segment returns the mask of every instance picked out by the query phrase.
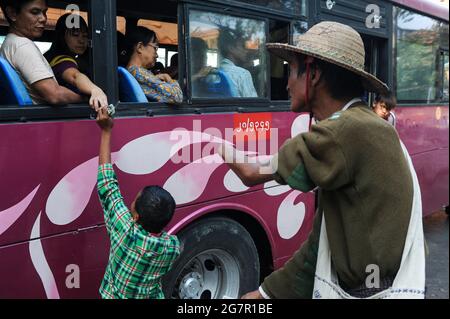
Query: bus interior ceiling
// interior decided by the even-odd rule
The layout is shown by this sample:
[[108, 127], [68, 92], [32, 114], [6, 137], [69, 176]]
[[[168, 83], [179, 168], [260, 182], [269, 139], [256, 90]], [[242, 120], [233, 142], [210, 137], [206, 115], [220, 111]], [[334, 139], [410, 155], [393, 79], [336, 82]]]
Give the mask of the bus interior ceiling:
[[118, 16], [122, 16], [126, 18], [142, 19], [157, 20], [162, 22], [177, 23], [178, 17], [178, 1], [173, 0], [165, 1], [163, 6], [159, 5], [157, 6], [149, 1], [129, 0], [117, 0], [117, 10]]

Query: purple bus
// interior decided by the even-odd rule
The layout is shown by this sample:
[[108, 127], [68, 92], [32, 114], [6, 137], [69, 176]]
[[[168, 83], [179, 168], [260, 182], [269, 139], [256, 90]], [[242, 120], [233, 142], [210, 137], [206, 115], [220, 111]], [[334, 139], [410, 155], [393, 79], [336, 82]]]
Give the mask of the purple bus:
[[[361, 33], [367, 50], [367, 69], [391, 85], [400, 102], [395, 112], [398, 132], [412, 156], [421, 183], [424, 215], [448, 206], [448, 143], [449, 123], [448, 98], [448, 8], [425, 1], [314, 1], [170, 0], [161, 7], [152, 1], [114, 0], [49, 1], [53, 20], [65, 13], [67, 5], [75, 5], [88, 20], [91, 36], [90, 57], [92, 78], [106, 93], [117, 109], [112, 147], [114, 165], [126, 204], [144, 186], [153, 184], [162, 186], [172, 193], [177, 203], [174, 219], [165, 230], [180, 237], [186, 248], [163, 283], [166, 297], [178, 299], [205, 299], [236, 298], [256, 288], [264, 277], [284, 264], [307, 238], [312, 226], [316, 198], [314, 193], [302, 193], [274, 182], [251, 188], [246, 187], [214, 153], [211, 145], [225, 140], [236, 143], [242, 151], [264, 160], [275, 154], [286, 139], [309, 130], [311, 123], [310, 114], [292, 114], [286, 88], [288, 75], [287, 64], [265, 51], [265, 42], [296, 42], [297, 36], [319, 21], [334, 20], [349, 24]], [[70, 105], [56, 109], [48, 105], [23, 105], [4, 103], [0, 108], [0, 298], [100, 298], [98, 291], [108, 260], [109, 243], [96, 190], [99, 130], [87, 105]], [[182, 105], [175, 106], [129, 98], [123, 78], [118, 76], [117, 32], [125, 33], [137, 25], [147, 26], [157, 32], [160, 41], [159, 60], [167, 68], [173, 54], [178, 54], [178, 80], [185, 96]], [[221, 28], [230, 28], [241, 33], [245, 39], [245, 60], [241, 66], [251, 73], [255, 94], [240, 97], [229, 87], [221, 69], [221, 54], [218, 39]], [[193, 61], [199, 53], [191, 42], [192, 38], [200, 38], [207, 45], [206, 66], [217, 71], [201, 88], [194, 79]], [[38, 43], [44, 52], [54, 33], [50, 16], [48, 29]], [[7, 32], [7, 25], [0, 14], [0, 41]], [[367, 95], [370, 104], [374, 96]]]

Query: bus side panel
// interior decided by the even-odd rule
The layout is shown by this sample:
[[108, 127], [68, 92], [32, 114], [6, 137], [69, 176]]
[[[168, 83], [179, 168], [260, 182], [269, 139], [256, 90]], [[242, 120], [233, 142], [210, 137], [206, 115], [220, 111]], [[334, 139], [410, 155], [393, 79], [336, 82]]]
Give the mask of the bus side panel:
[[[98, 162], [99, 130], [95, 121], [5, 124], [0, 125], [0, 133], [4, 138], [0, 150], [1, 169], [0, 178], [0, 255], [2, 262], [0, 269], [0, 297], [43, 298], [77, 298], [83, 296], [98, 297], [98, 288], [107, 262], [109, 244], [104, 227], [96, 227], [105, 223], [96, 190], [96, 182]], [[137, 192], [147, 185], [167, 186], [179, 204], [172, 225], [188, 226], [198, 210], [205, 209], [210, 213], [230, 208], [229, 204], [234, 203], [264, 224], [271, 245], [275, 267], [281, 266], [280, 261], [291, 255], [306, 238], [310, 230], [314, 211], [314, 195], [301, 193], [273, 183], [251, 189], [245, 188], [223, 163], [214, 161], [213, 150], [207, 149], [212, 127], [222, 135], [226, 128], [234, 128], [237, 122], [248, 123], [261, 116], [257, 114], [233, 114], [116, 119], [112, 145], [114, 166], [125, 203], [131, 203]], [[267, 119], [278, 132], [274, 137], [278, 142], [268, 153], [275, 153], [286, 139], [308, 129], [309, 116], [286, 113], [271, 113]], [[66, 288], [66, 279], [71, 275], [68, 265], [80, 266], [81, 289]], [[177, 134], [170, 138], [176, 127], [178, 133], [187, 132], [188, 140], [181, 143]], [[186, 162], [173, 161], [173, 155], [183, 155], [183, 151], [189, 155]], [[194, 131], [199, 134], [201, 143], [192, 142]], [[213, 202], [217, 205], [214, 210], [209, 209]]]
[[6, 247], [0, 248], [0, 283], [0, 298], [27, 299], [42, 299], [47, 298], [51, 299], [68, 298], [99, 298], [99, 287], [105, 271], [109, 252], [109, 241], [105, 227], [97, 227], [89, 230], [58, 235], [43, 239], [39, 239]]
[[398, 107], [395, 112], [398, 118], [397, 127], [400, 136], [412, 157], [421, 188], [423, 207], [423, 214], [426, 215], [441, 209], [444, 205], [448, 205], [449, 201], [449, 170], [448, 166], [449, 160], [449, 111], [448, 106], [433, 107], [427, 106], [425, 107]]

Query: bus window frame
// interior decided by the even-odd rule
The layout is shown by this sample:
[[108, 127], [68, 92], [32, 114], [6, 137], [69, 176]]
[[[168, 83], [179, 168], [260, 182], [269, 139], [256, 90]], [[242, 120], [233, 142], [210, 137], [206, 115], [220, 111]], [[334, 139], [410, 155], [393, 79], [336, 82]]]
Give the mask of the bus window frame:
[[[183, 61], [187, 62], [190, 56], [190, 34], [189, 32], [190, 18], [189, 14], [191, 10], [199, 11], [207, 13], [216, 13], [222, 15], [228, 15], [239, 18], [252, 19], [264, 22], [265, 24], [265, 28], [266, 44], [270, 34], [269, 25], [269, 19], [266, 17], [238, 12], [231, 8], [230, 9], [218, 8], [214, 6], [205, 5], [201, 6], [194, 4], [188, 4], [185, 5], [185, 25], [186, 34], [184, 37], [184, 43], [181, 45], [185, 46], [185, 56], [182, 57]], [[184, 63], [186, 67], [185, 71], [187, 76], [185, 78], [186, 84], [187, 102], [191, 105], [202, 105], [209, 104], [223, 106], [223, 105], [232, 104], [253, 103], [260, 104], [264, 103], [266, 104], [271, 102], [270, 98], [271, 94], [271, 88], [270, 84], [266, 84], [266, 97], [248, 98], [225, 98], [221, 99], [192, 97], [192, 89], [191, 76], [188, 63]], [[266, 68], [266, 83], [270, 83], [271, 72], [270, 71], [270, 55], [267, 51]]]
[[[293, 14], [286, 11], [278, 10], [261, 6], [246, 3], [238, 1], [228, 0], [206, 0], [208, 1], [200, 0], [181, 0], [179, 1], [189, 4], [197, 4], [201, 6], [212, 6], [217, 5], [221, 7], [223, 11], [228, 12], [228, 10], [242, 10], [242, 9], [250, 11], [267, 17], [277, 19], [283, 17], [292, 20], [294, 19], [309, 20], [311, 5], [307, 4], [306, 15], [298, 14], [300, 15]], [[224, 7], [230, 8], [224, 10]], [[302, 1], [304, 0], [297, 0]], [[307, 1], [304, 2], [307, 3]]]
[[[91, 37], [90, 56], [92, 67], [93, 82], [105, 91], [111, 104], [116, 104], [118, 99], [117, 68], [117, 54], [111, 54], [111, 50], [105, 50], [110, 52], [109, 57], [105, 59], [104, 55], [101, 52], [105, 46], [95, 44], [101, 41], [108, 42], [104, 35], [108, 36], [108, 28], [116, 24], [115, 17], [115, 0], [88, 0], [83, 1], [79, 4], [80, 10], [84, 9], [88, 14], [88, 18]], [[15, 121], [22, 122], [46, 120], [61, 120], [84, 119], [92, 118], [93, 114], [92, 110], [87, 102], [76, 104], [71, 104], [63, 106], [53, 106], [48, 104], [24, 106], [14, 105], [0, 105], [0, 122], [4, 122]], [[113, 47], [113, 52], [117, 52], [117, 40], [110, 34], [110, 38], [109, 45]], [[64, 8], [70, 1], [58, 2], [59, 6], [51, 4], [54, 2], [49, 2], [49, 7], [60, 8]], [[102, 8], [105, 6], [104, 14], [101, 19], [98, 14], [91, 14], [94, 12], [98, 12], [98, 8]], [[109, 13], [111, 19], [111, 12], [114, 12], [114, 18], [112, 22], [107, 17]], [[106, 66], [104, 70], [99, 69], [100, 61]], [[99, 52], [99, 58], [95, 59], [95, 51]], [[111, 68], [111, 59], [113, 68]], [[100, 31], [99, 35], [96, 30]]]

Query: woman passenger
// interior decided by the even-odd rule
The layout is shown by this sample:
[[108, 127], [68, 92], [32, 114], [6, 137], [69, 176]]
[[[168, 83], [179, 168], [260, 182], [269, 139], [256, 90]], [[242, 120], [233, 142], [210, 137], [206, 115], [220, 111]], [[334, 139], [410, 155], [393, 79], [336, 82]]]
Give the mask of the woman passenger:
[[47, 21], [47, 5], [46, 0], [0, 0], [0, 6], [9, 24], [9, 31], [7, 36], [0, 49], [0, 56], [7, 60], [12, 66], [21, 78], [34, 104], [44, 104], [61, 105], [73, 103], [79, 103], [84, 100], [82, 96], [58, 84], [51, 68], [39, 49], [33, 41], [39, 38], [43, 35]]
[[[108, 105], [107, 98], [104, 92], [92, 82], [86, 74], [88, 65], [86, 54], [88, 46], [88, 27], [86, 21], [80, 16], [68, 13], [60, 17], [57, 22], [55, 30], [55, 39], [49, 51], [44, 55], [50, 64], [57, 80], [60, 84], [77, 93], [90, 96], [89, 103], [91, 107], [96, 109]], [[79, 26], [68, 28], [68, 21], [72, 22], [69, 25], [75, 24], [79, 21]]]
[[126, 67], [131, 74], [136, 78], [149, 101], [154, 101], [173, 104], [180, 104], [183, 100], [183, 94], [179, 84], [167, 74], [163, 73], [155, 75], [149, 70], [155, 66], [158, 56], [157, 51], [159, 47], [158, 40], [155, 32], [144, 27], [139, 26], [126, 34], [124, 46], [120, 52], [120, 64]]

